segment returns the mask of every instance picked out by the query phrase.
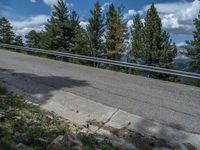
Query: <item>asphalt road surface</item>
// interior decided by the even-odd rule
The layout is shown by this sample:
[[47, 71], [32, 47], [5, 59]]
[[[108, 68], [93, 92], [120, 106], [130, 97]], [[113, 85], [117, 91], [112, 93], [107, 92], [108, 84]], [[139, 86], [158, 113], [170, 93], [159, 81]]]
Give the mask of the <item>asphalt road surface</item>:
[[[8, 51], [0, 50], [0, 74], [6, 71], [11, 73], [24, 79], [31, 79], [36, 82], [54, 87], [58, 90], [63, 90], [88, 99], [116, 108], [123, 110], [136, 115], [178, 128], [195, 133], [200, 133], [200, 88], [169, 82], [152, 79], [121, 73], [79, 65], [42, 58]], [[45, 95], [47, 100], [51, 97], [46, 90], [42, 95]], [[4, 80], [1, 77], [0, 80]]]

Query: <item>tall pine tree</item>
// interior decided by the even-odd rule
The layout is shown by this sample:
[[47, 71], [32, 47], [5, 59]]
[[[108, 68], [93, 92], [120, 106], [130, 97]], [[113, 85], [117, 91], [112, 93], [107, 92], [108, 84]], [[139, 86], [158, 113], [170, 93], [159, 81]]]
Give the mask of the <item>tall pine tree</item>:
[[67, 50], [69, 49], [70, 41], [71, 36], [70, 38], [69, 32], [71, 31], [70, 19], [69, 16], [69, 11], [67, 6], [64, 0], [58, 0], [58, 1], [57, 5], [54, 5], [54, 9], [53, 10], [51, 19], [48, 20], [48, 24], [46, 25], [47, 37], [47, 41], [46, 39], [47, 44], [45, 45], [49, 45], [49, 49], [53, 49], [58, 50], [58, 49], [63, 50]]
[[92, 16], [89, 19], [89, 24], [87, 28], [89, 37], [90, 45], [91, 55], [95, 57], [97, 57], [102, 54], [104, 53], [104, 49], [103, 40], [102, 38], [104, 33], [104, 17], [102, 13], [102, 8], [98, 1], [95, 5], [95, 6], [94, 10], [91, 10], [90, 12]]
[[177, 50], [175, 44], [173, 44], [170, 38], [170, 36], [166, 31], [162, 31], [162, 25], [161, 20], [155, 7], [153, 3], [147, 12], [147, 14], [145, 20], [143, 31], [143, 44], [144, 42], [143, 51], [143, 60], [144, 58], [146, 64], [149, 65], [163, 66], [170, 65], [175, 57], [177, 52]]
[[15, 35], [13, 31], [12, 30], [12, 26], [11, 26], [9, 21], [5, 18], [4, 17], [0, 19], [0, 42], [7, 44], [13, 44]]
[[194, 20], [194, 24], [196, 29], [193, 33], [193, 40], [189, 41], [186, 41], [188, 45], [192, 46], [190, 47], [192, 48], [188, 49], [188, 55], [194, 59], [195, 60], [192, 64], [191, 62], [190, 69], [193, 71], [200, 73], [200, 11], [198, 17]]
[[70, 30], [68, 30], [69, 38], [70, 47], [69, 50], [73, 50], [74, 48], [73, 49], [74, 45], [75, 47], [74, 38], [76, 38], [77, 34], [79, 34], [80, 27], [79, 23], [80, 24], [79, 18], [76, 12], [75, 11], [72, 11], [71, 15], [70, 13]]
[[134, 17], [133, 24], [131, 31], [132, 39], [132, 48], [130, 53], [131, 57], [131, 62], [135, 61], [136, 58], [138, 58], [142, 57], [143, 51], [143, 24], [141, 20], [140, 14], [136, 14]]
[[112, 3], [109, 7], [109, 10], [106, 15], [106, 23], [107, 27], [106, 40], [107, 52], [108, 58], [116, 60], [119, 60], [120, 56], [120, 55], [123, 51], [124, 53], [125, 47], [124, 43], [127, 38], [127, 25], [124, 21], [123, 23], [123, 17], [122, 13], [123, 11], [123, 7], [119, 7], [118, 9], [118, 11]]

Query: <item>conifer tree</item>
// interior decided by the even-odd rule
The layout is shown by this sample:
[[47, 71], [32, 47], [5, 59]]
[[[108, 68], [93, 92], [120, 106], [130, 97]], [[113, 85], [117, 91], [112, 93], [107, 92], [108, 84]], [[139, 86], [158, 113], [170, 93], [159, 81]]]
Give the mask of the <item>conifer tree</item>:
[[39, 45], [41, 39], [40, 34], [41, 33], [34, 31], [36, 30], [32, 30], [25, 36], [26, 40], [26, 43], [28, 47], [36, 48], [40, 48]]
[[172, 42], [170, 38], [170, 36], [166, 31], [162, 31], [162, 25], [161, 20], [155, 7], [153, 3], [147, 12], [147, 16], [146, 14], [145, 21], [143, 31], [143, 44], [144, 42], [143, 51], [144, 51], [143, 56], [147, 65], [154, 65], [161, 66], [166, 65], [172, 63], [173, 60], [176, 55], [177, 51], [175, 44], [172, 44]]
[[90, 45], [91, 55], [95, 57], [98, 57], [99, 55], [104, 53], [104, 49], [103, 40], [102, 38], [104, 33], [104, 17], [102, 13], [102, 8], [98, 1], [95, 5], [94, 10], [91, 10], [90, 12], [92, 16], [89, 19], [89, 24], [87, 28], [89, 37]]
[[90, 51], [89, 46], [90, 43], [89, 43], [87, 31], [83, 28], [81, 26], [77, 31], [77, 35], [76, 33], [75, 38], [73, 38], [73, 44], [74, 42], [73, 51], [74, 53], [84, 55], [89, 55]]
[[4, 17], [0, 19], [0, 42], [7, 44], [12, 44], [14, 41], [13, 42], [15, 34], [14, 33], [12, 30], [12, 26], [11, 26], [9, 21], [5, 18]]
[[127, 27], [125, 22], [123, 22], [123, 17], [122, 13], [123, 11], [123, 7], [119, 7], [117, 11], [115, 7], [112, 3], [109, 7], [109, 10], [107, 14], [106, 15], [107, 18], [106, 23], [107, 27], [106, 40], [107, 52], [108, 58], [112, 59], [119, 60], [119, 57], [121, 53], [125, 50], [124, 42], [127, 38]]
[[79, 18], [76, 12], [75, 11], [71, 11], [73, 12], [70, 14], [70, 30], [68, 30], [69, 38], [70, 46], [69, 50], [73, 50], [74, 44], [75, 46], [74, 39], [75, 38], [77, 34], [79, 34], [80, 25], [79, 25], [80, 23]]
[[133, 24], [131, 31], [132, 39], [132, 48], [130, 53], [131, 57], [131, 61], [135, 60], [135, 58], [139, 58], [142, 57], [143, 53], [143, 24], [141, 20], [140, 14], [136, 14], [134, 17]]
[[23, 46], [24, 44], [22, 38], [22, 36], [18, 36], [20, 35], [16, 36], [15, 35], [14, 42], [13, 44], [19, 46]]
[[189, 41], [186, 41], [188, 45], [192, 46], [191, 47], [188, 52], [188, 55], [194, 59], [195, 60], [192, 64], [191, 62], [190, 69], [196, 72], [200, 73], [200, 11], [198, 17], [194, 20], [194, 24], [196, 29], [193, 33], [193, 40]]
[[47, 44], [45, 45], [49, 45], [49, 49], [53, 49], [57, 50], [59, 49], [63, 50], [67, 50], [69, 49], [70, 41], [70, 37], [69, 33], [71, 30], [70, 20], [69, 15], [69, 11], [67, 6], [64, 0], [58, 0], [58, 1], [57, 5], [54, 5], [54, 8], [52, 13], [52, 17], [48, 20], [48, 24], [46, 25], [47, 37], [47, 41], [46, 39]]

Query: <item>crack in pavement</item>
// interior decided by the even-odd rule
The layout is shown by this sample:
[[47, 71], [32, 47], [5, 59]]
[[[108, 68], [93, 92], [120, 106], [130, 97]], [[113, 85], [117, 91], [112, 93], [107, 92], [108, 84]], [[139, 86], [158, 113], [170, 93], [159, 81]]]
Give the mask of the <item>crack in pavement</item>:
[[110, 117], [104, 122], [101, 123], [103, 124], [99, 126], [97, 130], [94, 131], [94, 133], [95, 133], [105, 126], [113, 117], [120, 109], [118, 109], [120, 108], [116, 109], [116, 111], [112, 113]]

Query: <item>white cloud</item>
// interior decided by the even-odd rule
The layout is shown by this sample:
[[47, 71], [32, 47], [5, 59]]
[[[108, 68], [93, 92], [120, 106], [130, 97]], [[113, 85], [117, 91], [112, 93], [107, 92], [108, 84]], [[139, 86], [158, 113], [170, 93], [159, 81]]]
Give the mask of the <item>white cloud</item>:
[[104, 3], [101, 7], [102, 10], [103, 12], [106, 8], [107, 7], [111, 4], [111, 2], [108, 2]]
[[134, 16], [134, 14], [135, 16], [137, 12], [133, 9], [129, 10], [128, 11], [128, 12], [124, 14], [124, 19], [129, 19], [129, 18]]
[[32, 17], [28, 18], [24, 19], [26, 20], [18, 21], [11, 21], [12, 26], [15, 28], [22, 28], [30, 26], [40, 25], [45, 23], [48, 21], [46, 20], [50, 18], [50, 16], [46, 15], [39, 15], [37, 16]]
[[133, 20], [128, 20], [127, 25], [127, 27], [129, 27], [133, 26]]
[[86, 29], [86, 28], [89, 23], [90, 22], [85, 21], [81, 21], [80, 24], [81, 27], [85, 29]]
[[143, 13], [143, 11], [137, 11], [133, 9], [129, 9], [131, 10], [128, 10], [128, 12], [124, 14], [124, 19], [129, 19], [135, 15], [138, 14], [142, 15]]
[[[185, 9], [188, 5], [189, 4], [186, 4], [190, 2], [180, 1], [176, 1], [178, 2], [166, 3], [159, 3], [155, 4], [156, 8], [157, 8], [158, 12], [163, 13], [167, 13], [176, 12], [182, 9], [184, 7]], [[150, 7], [152, 5], [148, 5], [144, 7], [144, 10], [147, 11]]]
[[[192, 32], [194, 29], [193, 20], [198, 16], [200, 5], [200, 1], [198, 0], [194, 0], [193, 2], [189, 2], [184, 0], [182, 1], [170, 3], [161, 3], [155, 4], [155, 6], [157, 9], [159, 13], [162, 20], [163, 28], [168, 31], [177, 34], [192, 34]], [[145, 7], [144, 10], [146, 10], [151, 6], [149, 5]]]
[[[54, 7], [52, 6], [57, 5], [58, 1], [59, 0], [43, 0], [44, 3], [49, 6]], [[67, 3], [65, 2], [68, 8], [69, 7], [73, 7], [73, 3]]]
[[176, 46], [183, 46], [187, 44], [184, 42], [179, 42], [181, 43], [176, 43]]
[[35, 3], [36, 3], [36, 0], [30, 0], [30, 2]]
[[10, 22], [13, 27], [14, 30], [17, 35], [21, 35], [23, 36], [29, 32], [29, 31], [33, 30], [40, 31], [44, 29], [44, 24], [47, 23], [47, 19], [48, 19], [51, 17], [47, 15], [39, 15], [37, 16], [26, 18], [23, 20], [11, 20]]
[[56, 5], [58, 0], [43, 0], [43, 2], [47, 5], [51, 6]]

